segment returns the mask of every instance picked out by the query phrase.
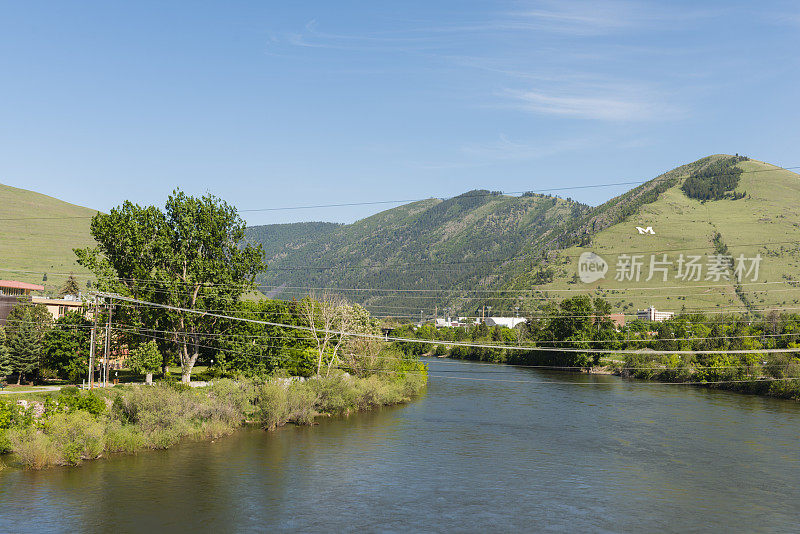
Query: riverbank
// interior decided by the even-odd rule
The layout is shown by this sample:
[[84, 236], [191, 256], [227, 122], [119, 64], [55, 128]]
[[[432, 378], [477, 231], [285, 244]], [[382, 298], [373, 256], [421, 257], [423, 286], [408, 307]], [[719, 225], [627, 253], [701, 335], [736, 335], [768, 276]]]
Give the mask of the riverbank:
[[[625, 357], [609, 358], [589, 367], [571, 366], [559, 360], [561, 353], [541, 351], [503, 351], [499, 352], [489, 351], [450, 351], [447, 357], [458, 360], [505, 364], [514, 366], [558, 370], [569, 372], [614, 375], [622, 378], [671, 383], [677, 383], [796, 401], [800, 401], [800, 358], [792, 357], [791, 353], [757, 357], [749, 354], [718, 355], [704, 364], [667, 355], [653, 355], [647, 352]], [[429, 357], [440, 356], [434, 352], [423, 355]], [[482, 355], [490, 356], [483, 360]]]
[[58, 465], [75, 465], [113, 453], [131, 453], [147, 449], [166, 449], [183, 440], [196, 439], [214, 439], [227, 434], [246, 424], [256, 424], [270, 430], [288, 423], [311, 425], [317, 416], [340, 415], [372, 408], [408, 402], [424, 388], [427, 379], [422, 365], [415, 371], [384, 376], [373, 375], [360, 377], [338, 372], [326, 377], [304, 379], [275, 377], [266, 381], [221, 379], [206, 387], [192, 388], [173, 382], [158, 383], [152, 386], [124, 386], [89, 392], [66, 388], [40, 402], [12, 403], [5, 399], [0, 400], [0, 453], [7, 453], [0, 458], [5, 464], [37, 469]]

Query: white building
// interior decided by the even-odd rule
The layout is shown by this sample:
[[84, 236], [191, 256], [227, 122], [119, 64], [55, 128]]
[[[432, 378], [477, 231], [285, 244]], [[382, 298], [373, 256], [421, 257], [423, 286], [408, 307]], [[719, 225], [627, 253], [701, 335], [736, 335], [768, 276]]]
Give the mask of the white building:
[[674, 313], [670, 312], [664, 312], [658, 311], [652, 306], [644, 310], [637, 310], [636, 315], [638, 319], [645, 321], [650, 321], [659, 322], [670, 319], [674, 317]]
[[513, 328], [518, 325], [527, 322], [526, 318], [514, 317], [485, 317], [485, 324], [488, 326], [503, 326], [509, 328]]

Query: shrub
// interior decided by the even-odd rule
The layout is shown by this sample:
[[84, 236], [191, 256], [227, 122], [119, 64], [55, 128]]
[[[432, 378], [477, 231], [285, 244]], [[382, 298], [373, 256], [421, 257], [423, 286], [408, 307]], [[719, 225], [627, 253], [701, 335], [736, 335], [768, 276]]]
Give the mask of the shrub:
[[67, 408], [68, 411], [75, 411], [82, 410], [96, 416], [102, 414], [106, 409], [105, 400], [99, 395], [93, 392], [82, 393], [76, 388], [63, 388], [57, 400], [58, 404]]
[[146, 437], [132, 425], [124, 425], [116, 419], [108, 422], [105, 433], [106, 441], [106, 451], [111, 452], [115, 452], [132, 453], [146, 446]]
[[358, 379], [342, 373], [337, 373], [330, 376], [309, 379], [307, 383], [309, 389], [313, 392], [317, 399], [317, 404], [320, 410], [327, 413], [338, 414], [344, 413], [356, 407], [357, 402], [357, 392], [353, 385]]
[[29, 468], [38, 469], [58, 464], [60, 460], [61, 456], [55, 445], [49, 437], [40, 431], [32, 428], [16, 429], [9, 432], [8, 437], [16, 457], [22, 465]]
[[44, 431], [50, 438], [53, 444], [60, 454], [60, 463], [72, 465], [77, 465], [84, 459], [91, 459], [99, 457], [105, 449], [105, 426], [88, 412], [81, 410], [69, 413], [55, 414], [44, 422]]
[[316, 395], [304, 384], [295, 382], [290, 384], [274, 381], [270, 381], [261, 387], [258, 402], [256, 416], [266, 428], [272, 429], [290, 422], [294, 422], [298, 424], [311, 424], [316, 414]]

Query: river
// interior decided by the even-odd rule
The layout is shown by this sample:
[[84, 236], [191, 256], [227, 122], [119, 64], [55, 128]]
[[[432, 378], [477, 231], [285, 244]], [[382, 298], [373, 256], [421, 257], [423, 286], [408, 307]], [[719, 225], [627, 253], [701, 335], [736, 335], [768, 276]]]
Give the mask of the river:
[[800, 404], [681, 385], [662, 385], [598, 375], [592, 376], [434, 359], [426, 394], [408, 405], [324, 421], [313, 427], [286, 427], [270, 433], [250, 428], [214, 442], [185, 443], [172, 449], [89, 462], [80, 467], [34, 471], [0, 470], [0, 532], [96, 532], [417, 531], [667, 531], [706, 530], [787, 532], [800, 526]]

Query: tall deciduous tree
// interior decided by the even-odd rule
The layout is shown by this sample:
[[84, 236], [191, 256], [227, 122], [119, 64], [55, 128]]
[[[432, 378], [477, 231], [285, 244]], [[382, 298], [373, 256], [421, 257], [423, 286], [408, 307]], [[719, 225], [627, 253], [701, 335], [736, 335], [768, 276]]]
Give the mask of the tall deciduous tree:
[[57, 320], [54, 327], [44, 335], [43, 346], [44, 357], [42, 365], [55, 371], [61, 376], [74, 381], [79, 381], [87, 374], [88, 357], [90, 349], [90, 329], [93, 323], [77, 312], [69, 312]]
[[[256, 275], [265, 269], [261, 247], [243, 246], [245, 223], [233, 207], [210, 194], [196, 199], [176, 189], [169, 198], [163, 211], [155, 207], [142, 207], [128, 202], [106, 214], [98, 214], [92, 219], [91, 232], [98, 244], [95, 248], [76, 250], [79, 264], [91, 269], [97, 276], [100, 289], [160, 304], [194, 310], [227, 310], [233, 308], [243, 294], [253, 288]], [[211, 316], [144, 306], [123, 308], [117, 318], [129, 325], [168, 331], [169, 341], [159, 343], [162, 349], [176, 351], [182, 368], [182, 382], [189, 382], [192, 370], [199, 356], [203, 338], [206, 334], [215, 332], [217, 319]]]
[[145, 381], [148, 385], [152, 384], [152, 379], [153, 375], [159, 368], [162, 362], [162, 358], [155, 340], [150, 340], [130, 352], [128, 359], [128, 364], [136, 373], [144, 373], [146, 377]]
[[352, 325], [353, 317], [350, 306], [345, 299], [336, 294], [325, 292], [321, 297], [312, 294], [302, 300], [299, 307], [301, 314], [310, 330], [310, 334], [317, 348], [317, 375], [321, 375], [323, 364], [327, 358], [327, 374], [339, 357], [339, 351], [345, 341], [346, 336], [341, 335], [336, 332], [349, 332]]

